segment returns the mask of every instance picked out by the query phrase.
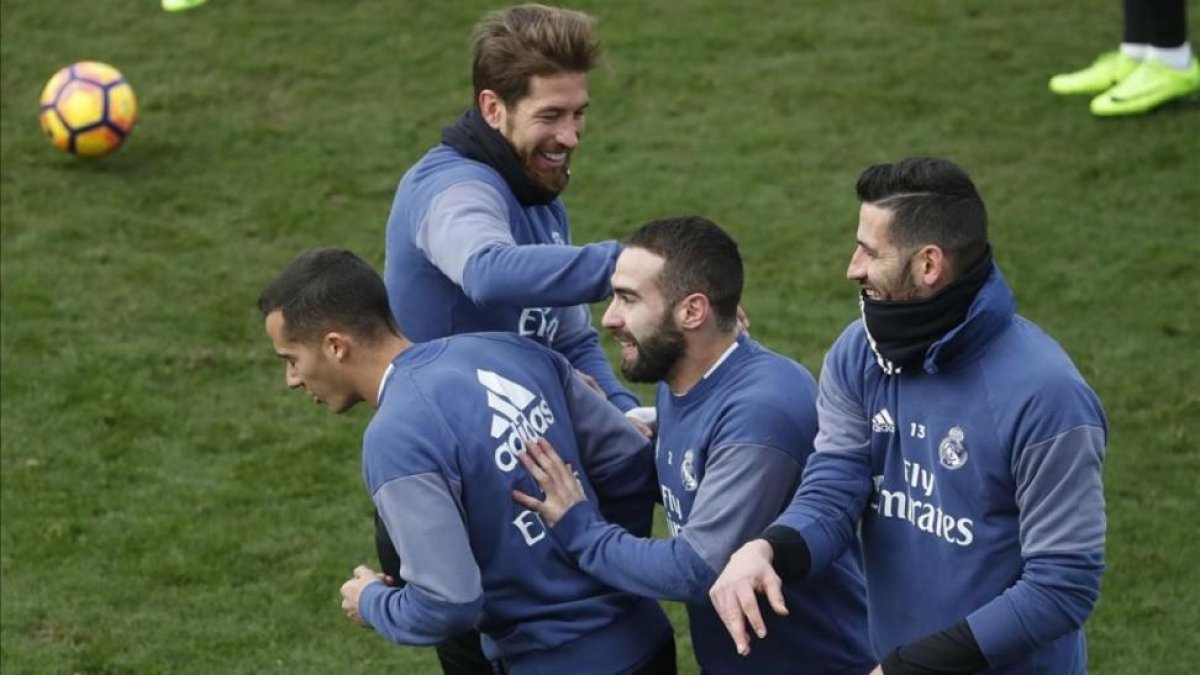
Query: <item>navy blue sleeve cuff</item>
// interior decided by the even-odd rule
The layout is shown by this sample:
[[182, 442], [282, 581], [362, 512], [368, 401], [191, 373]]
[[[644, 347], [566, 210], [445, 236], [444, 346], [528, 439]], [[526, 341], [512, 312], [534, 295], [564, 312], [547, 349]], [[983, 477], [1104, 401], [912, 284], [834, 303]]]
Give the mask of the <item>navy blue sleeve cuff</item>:
[[548, 528], [552, 540], [574, 560], [578, 559], [579, 553], [586, 548], [586, 541], [585, 537], [589, 530], [598, 523], [604, 524], [593, 503], [589, 500], [584, 500], [573, 505], [566, 511], [556, 524]]

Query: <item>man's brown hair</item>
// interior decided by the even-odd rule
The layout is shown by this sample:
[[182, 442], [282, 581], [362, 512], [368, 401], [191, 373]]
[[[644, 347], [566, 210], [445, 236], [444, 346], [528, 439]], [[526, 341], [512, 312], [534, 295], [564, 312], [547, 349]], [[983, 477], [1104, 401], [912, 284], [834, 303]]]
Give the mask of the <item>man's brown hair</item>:
[[599, 63], [602, 49], [595, 27], [596, 19], [584, 13], [536, 4], [525, 4], [490, 13], [476, 26], [473, 36], [473, 81], [476, 101], [484, 89], [493, 90], [506, 106], [513, 106], [527, 94], [532, 76], [550, 76], [562, 73], [586, 73]]

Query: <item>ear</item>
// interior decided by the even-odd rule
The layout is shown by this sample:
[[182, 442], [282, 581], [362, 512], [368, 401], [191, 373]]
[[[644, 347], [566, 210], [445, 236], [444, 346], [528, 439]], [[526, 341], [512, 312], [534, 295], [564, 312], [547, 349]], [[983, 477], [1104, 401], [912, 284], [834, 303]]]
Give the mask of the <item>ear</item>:
[[918, 284], [926, 287], [935, 292], [947, 285], [953, 280], [948, 260], [944, 252], [940, 247], [931, 244], [925, 246], [918, 251], [913, 260], [913, 273]]
[[351, 342], [346, 335], [336, 332], [330, 332], [325, 335], [322, 340], [322, 349], [328, 358], [336, 362], [343, 362], [350, 356], [351, 346]]
[[488, 89], [484, 89], [479, 93], [477, 101], [478, 107], [486, 123], [491, 127], [498, 130], [502, 128], [507, 112], [507, 108], [502, 100], [495, 91]]
[[682, 331], [695, 330], [703, 326], [711, 316], [712, 310], [708, 297], [699, 292], [686, 295], [678, 304], [675, 314], [678, 326]]

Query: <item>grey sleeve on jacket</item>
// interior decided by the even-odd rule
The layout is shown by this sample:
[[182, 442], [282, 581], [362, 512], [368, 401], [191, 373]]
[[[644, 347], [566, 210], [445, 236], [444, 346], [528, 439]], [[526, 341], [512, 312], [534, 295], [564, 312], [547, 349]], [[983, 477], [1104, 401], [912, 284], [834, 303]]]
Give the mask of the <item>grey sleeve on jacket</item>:
[[493, 187], [481, 181], [465, 181], [451, 186], [434, 197], [414, 235], [415, 245], [435, 267], [461, 288], [466, 262], [473, 253], [486, 246], [494, 244], [514, 245], [506, 204], [501, 194]]
[[814, 441], [815, 452], [832, 451], [869, 455], [870, 451], [871, 432], [867, 414], [860, 402], [854, 400], [847, 394], [831, 372], [832, 368], [827, 357], [819, 380], [817, 401], [818, 421], [818, 431]]
[[855, 400], [838, 379], [837, 364], [832, 361], [832, 353], [826, 359], [819, 381], [817, 407], [819, 428], [814, 441], [815, 452], [806, 461], [801, 484], [789, 506], [775, 523], [796, 531], [803, 539], [809, 553], [810, 571], [821, 571], [843, 553], [855, 538], [857, 524], [861, 518], [872, 488], [872, 476], [869, 420], [860, 402]]
[[458, 500], [442, 475], [434, 472], [400, 477], [383, 484], [372, 497], [401, 560], [401, 578], [434, 598], [454, 604], [466, 604], [482, 596], [481, 576], [471, 550], [462, 512]]
[[1017, 484], [1016, 499], [1020, 514], [1020, 536], [1022, 555], [1027, 558], [1033, 555], [1100, 548], [1104, 546], [1106, 525], [1101, 473], [1105, 441], [1105, 430], [1096, 426], [1080, 426], [1040, 443], [1027, 447], [1014, 458], [1014, 475]]
[[786, 507], [796, 489], [801, 468], [795, 460], [780, 450], [762, 445], [734, 444], [711, 449], [707, 460], [703, 477], [682, 535], [700, 557], [717, 573], [723, 569], [733, 552], [745, 542], [757, 537]]
[[653, 507], [659, 491], [650, 439], [643, 436], [618, 409], [593, 390], [572, 372], [565, 382], [566, 399], [584, 471], [599, 500], [598, 508], [605, 519], [640, 537], [650, 537], [653, 520]]

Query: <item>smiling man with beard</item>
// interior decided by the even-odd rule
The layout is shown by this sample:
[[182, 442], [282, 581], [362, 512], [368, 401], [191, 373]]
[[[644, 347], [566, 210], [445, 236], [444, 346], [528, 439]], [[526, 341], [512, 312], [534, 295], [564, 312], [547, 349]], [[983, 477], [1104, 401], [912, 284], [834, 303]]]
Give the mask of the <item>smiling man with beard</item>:
[[1085, 675], [1087, 655], [1082, 626], [1098, 599], [1105, 541], [1105, 515], [1101, 471], [1109, 429], [1099, 399], [1054, 339], [1015, 312], [1015, 298], [991, 254], [986, 206], [967, 172], [946, 158], [913, 157], [867, 168], [858, 179], [859, 214], [856, 244], [845, 275], [858, 286], [862, 318], [846, 328], [825, 357], [817, 403], [820, 430], [799, 491], [776, 523], [736, 552], [710, 594], [740, 651], [751, 649], [746, 623], [769, 642], [773, 629], [763, 625], [756, 594], [765, 593], [776, 613], [792, 607], [777, 591], [783, 583], [811, 583], [847, 546], [864, 548], [873, 648], [882, 661], [871, 675], [1034, 675]]
[[[614, 240], [573, 247], [566, 212], [560, 193], [568, 186], [570, 160], [584, 132], [589, 104], [588, 73], [600, 60], [601, 48], [593, 17], [577, 12], [528, 3], [491, 13], [474, 28], [472, 70], [475, 100], [456, 123], [443, 129], [440, 142], [405, 173], [397, 190], [387, 225], [384, 279], [394, 317], [407, 337], [417, 343], [467, 332], [498, 331], [515, 333], [537, 341], [564, 355], [574, 367], [594, 380], [610, 402], [624, 412], [635, 408], [639, 401], [620, 384], [601, 349], [587, 304], [609, 297], [609, 278], [621, 247]], [[470, 636], [439, 646], [438, 655], [447, 674], [490, 673], [474, 636]], [[377, 519], [377, 538], [383, 568], [396, 576], [399, 564]]]
[[585, 572], [614, 587], [651, 597], [687, 603], [694, 654], [703, 672], [718, 675], [753, 672], [819, 675], [863, 675], [874, 663], [868, 647], [865, 591], [858, 552], [853, 548], [821, 575], [822, 583], [785, 589], [793, 614], [770, 619], [772, 635], [744, 659], [736, 653], [708, 599], [708, 590], [734, 550], [778, 517], [798, 484], [816, 433], [815, 380], [800, 364], [767, 350], [737, 328], [737, 313], [744, 273], [736, 243], [715, 224], [701, 217], [678, 217], [647, 223], [627, 240], [612, 278], [614, 297], [602, 321], [621, 346], [622, 372], [632, 381], [657, 382], [658, 437], [655, 451], [658, 480], [672, 538], [643, 539], [603, 520], [593, 502], [588, 501], [570, 469], [548, 445], [533, 446], [521, 459], [546, 494], [541, 500], [522, 493], [513, 496], [523, 505], [540, 512], [551, 534]]
[[385, 277], [394, 314], [406, 335], [419, 342], [465, 332], [494, 331], [513, 332], [540, 342], [565, 355], [574, 367], [594, 379], [610, 402], [627, 412], [638, 402], [616, 379], [600, 347], [587, 305], [609, 297], [609, 278], [621, 247], [615, 240], [572, 247], [566, 210], [560, 195], [570, 181], [570, 160], [585, 130], [589, 104], [588, 73], [600, 60], [601, 48], [592, 17], [578, 12], [536, 5], [522, 5], [489, 14], [475, 27], [472, 68], [475, 99], [456, 124], [443, 128], [441, 142], [407, 171], [399, 186], [387, 226]]

